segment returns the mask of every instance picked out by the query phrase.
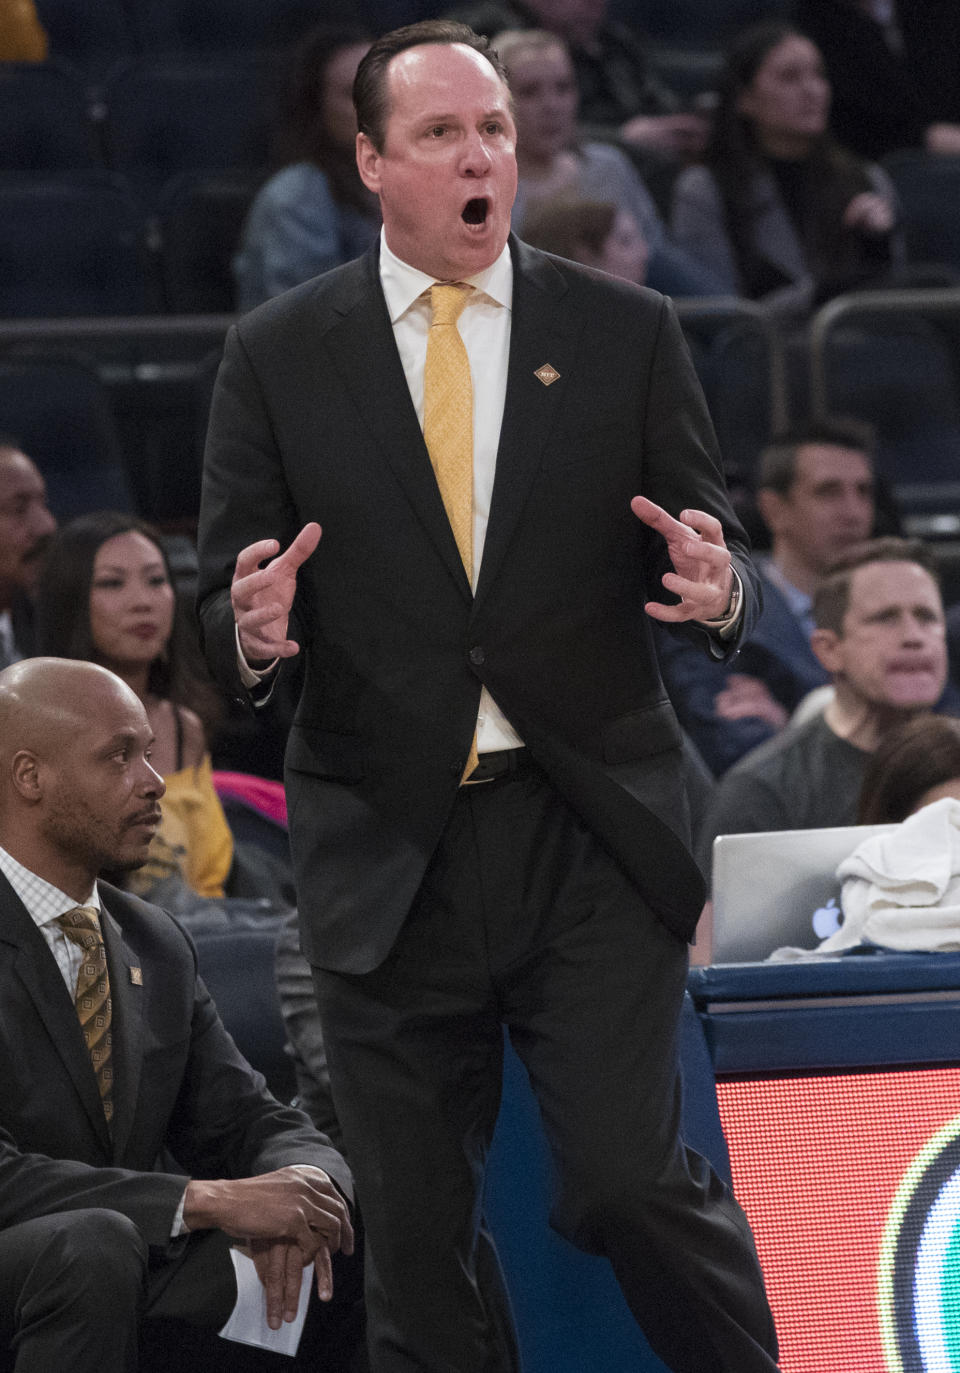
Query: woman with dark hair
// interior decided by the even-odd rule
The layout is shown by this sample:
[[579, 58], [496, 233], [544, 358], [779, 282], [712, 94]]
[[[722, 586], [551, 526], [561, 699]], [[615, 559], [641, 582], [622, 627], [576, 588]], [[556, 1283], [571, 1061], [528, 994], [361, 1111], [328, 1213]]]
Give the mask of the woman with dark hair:
[[960, 798], [960, 720], [946, 716], [924, 714], [913, 718], [885, 736], [870, 761], [864, 774], [857, 820], [858, 824], [899, 823], [923, 807], [946, 797]]
[[702, 164], [682, 171], [675, 185], [672, 224], [674, 239], [722, 279], [728, 292], [757, 300], [786, 313], [800, 313], [843, 291], [878, 282], [900, 258], [893, 187], [880, 168], [859, 160], [836, 144], [828, 128], [831, 91], [817, 47], [789, 25], [770, 21], [743, 32], [728, 52], [711, 139]]
[[320, 25], [309, 32], [298, 49], [284, 118], [277, 136], [275, 163], [280, 169], [261, 187], [248, 213], [234, 265], [239, 309], [245, 310], [305, 280], [360, 255], [376, 237], [380, 222], [378, 204], [359, 179], [355, 159], [356, 126], [351, 87], [360, 60], [369, 46], [369, 37], [358, 29]]
[[167, 878], [181, 879], [201, 897], [221, 897], [234, 854], [232, 837], [213, 784], [202, 713], [208, 716], [216, 693], [192, 673], [185, 660], [186, 642], [165, 550], [154, 528], [132, 516], [116, 512], [100, 512], [78, 517], [62, 527], [52, 539], [40, 581], [37, 601], [38, 647], [40, 654], [94, 661], [118, 674], [142, 699], [155, 737], [151, 762], [166, 782], [162, 824], [154, 839], [146, 866], [124, 878], [126, 886], [144, 895]]

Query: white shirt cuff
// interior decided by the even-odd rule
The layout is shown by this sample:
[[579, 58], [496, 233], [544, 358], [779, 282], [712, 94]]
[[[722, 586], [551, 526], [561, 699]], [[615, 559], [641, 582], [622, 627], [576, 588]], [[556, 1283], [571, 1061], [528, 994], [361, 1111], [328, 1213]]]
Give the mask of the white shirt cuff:
[[238, 668], [242, 684], [249, 690], [253, 689], [262, 684], [276, 669], [279, 659], [275, 658], [266, 668], [258, 670], [251, 667], [244, 656], [240, 643], [238, 627], [235, 622], [235, 638]]

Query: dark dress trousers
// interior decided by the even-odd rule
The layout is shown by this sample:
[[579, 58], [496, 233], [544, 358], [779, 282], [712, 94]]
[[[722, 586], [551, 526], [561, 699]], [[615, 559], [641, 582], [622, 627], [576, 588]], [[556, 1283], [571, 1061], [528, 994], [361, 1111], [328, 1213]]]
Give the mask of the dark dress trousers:
[[[143, 1312], [221, 1325], [235, 1298], [232, 1269], [223, 1237], [213, 1231], [171, 1240], [174, 1217], [189, 1177], [246, 1177], [298, 1162], [323, 1167], [347, 1197], [352, 1195], [351, 1177], [342, 1158], [298, 1110], [281, 1106], [236, 1049], [197, 974], [195, 949], [178, 925], [159, 909], [101, 883], [102, 925], [111, 981], [115, 1112], [111, 1138], [72, 998], [45, 939], [5, 879], [0, 876], [0, 1330], [15, 1345], [17, 1369], [128, 1369], [135, 1366], [137, 1317]], [[62, 1343], [74, 1313], [76, 1320], [68, 1345]]]
[[[661, 683], [643, 600], [661, 597], [666, 549], [630, 512], [630, 497], [643, 493], [674, 514], [695, 506], [719, 517], [745, 590], [744, 632], [756, 616], [755, 575], [723, 485], [711, 424], [670, 303], [660, 296], [511, 242], [514, 276], [508, 382], [490, 515], [476, 594], [471, 593], [422, 439], [379, 284], [377, 251], [262, 306], [231, 330], [215, 391], [204, 470], [199, 604], [209, 663], [224, 685], [241, 694], [228, 586], [240, 548], [271, 535], [285, 547], [308, 519], [324, 527], [318, 550], [300, 569], [291, 633], [305, 652], [305, 683], [287, 747], [286, 779], [303, 948], [315, 971], [336, 1104], [367, 1225], [370, 1341], [376, 1371], [504, 1369], [476, 1247], [477, 1199], [499, 1092], [500, 1024], [506, 1021], [539, 1095], [562, 1176], [554, 1223], [578, 1244], [609, 1255], [633, 1309], [665, 1359], [678, 1370], [769, 1371], [774, 1338], [746, 1222], [720, 1183], [677, 1143], [675, 1035], [689, 938], [702, 905], [703, 885], [690, 853], [679, 727]], [[484, 684], [526, 743], [518, 771], [486, 785], [459, 787]], [[681, 630], [718, 657], [732, 649], [692, 625]]]

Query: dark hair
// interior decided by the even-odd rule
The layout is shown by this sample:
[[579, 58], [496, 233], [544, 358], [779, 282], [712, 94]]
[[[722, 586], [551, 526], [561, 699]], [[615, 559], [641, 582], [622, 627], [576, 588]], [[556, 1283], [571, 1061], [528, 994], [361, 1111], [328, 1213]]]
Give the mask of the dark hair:
[[[78, 516], [61, 527], [50, 541], [38, 585], [37, 606], [37, 654], [95, 662], [99, 660], [90, 625], [90, 596], [96, 555], [102, 545], [110, 539], [131, 532], [139, 533], [158, 548], [171, 586], [175, 586], [168, 555], [158, 530], [133, 515], [115, 511], [102, 511]], [[158, 697], [195, 710], [209, 729], [219, 715], [219, 698], [190, 662], [190, 638], [179, 599], [174, 607], [173, 626], [166, 653], [151, 664], [147, 689]]]
[[[743, 30], [728, 47], [720, 79], [711, 135], [704, 158], [720, 191], [729, 236], [746, 296], [759, 297], [769, 289], [769, 271], [754, 241], [754, 190], [756, 173], [765, 163], [750, 120], [737, 109], [740, 96], [751, 84], [768, 55], [786, 39], [807, 36], [783, 21], [765, 21]], [[813, 142], [807, 164], [810, 188], [807, 222], [798, 228], [810, 269], [820, 286], [818, 296], [825, 298], [838, 283], [849, 287], [877, 273], [880, 263], [868, 271], [861, 265], [861, 246], [857, 235], [843, 226], [843, 212], [854, 195], [875, 189], [862, 163], [838, 146], [828, 131]]]
[[19, 438], [7, 432], [0, 431], [0, 449], [8, 449], [20, 452], [22, 451], [22, 445]]
[[522, 236], [526, 242], [544, 251], [575, 261], [582, 261], [581, 250], [585, 248], [595, 255], [600, 254], [614, 226], [618, 210], [613, 202], [580, 199], [575, 197], [559, 197], [537, 205], [525, 216], [521, 229]]
[[876, 436], [872, 426], [858, 420], [844, 417], [822, 419], [803, 428], [792, 430], [775, 437], [760, 454], [756, 488], [772, 490], [787, 497], [796, 477], [797, 451], [803, 446], [818, 445], [848, 449], [863, 453], [873, 467], [876, 455]]
[[359, 27], [321, 24], [311, 27], [293, 51], [291, 78], [284, 97], [280, 120], [274, 139], [272, 162], [277, 168], [301, 161], [311, 161], [322, 170], [331, 184], [335, 199], [370, 213], [376, 209], [374, 199], [363, 185], [357, 172], [354, 149], [337, 147], [331, 140], [323, 118], [323, 100], [328, 67], [336, 56], [346, 48], [370, 44], [370, 34]]
[[898, 823], [914, 812], [922, 796], [931, 789], [954, 779], [960, 779], [960, 719], [925, 713], [912, 718], [885, 734], [865, 769], [860, 796], [857, 824]]
[[832, 563], [818, 584], [814, 594], [812, 612], [816, 626], [842, 635], [844, 618], [848, 608], [851, 582], [854, 572], [865, 565], [894, 561], [915, 563], [927, 571], [939, 587], [940, 577], [934, 558], [923, 541], [890, 536], [864, 541], [854, 545], [841, 557]]
[[498, 77], [507, 85], [507, 77], [502, 63], [487, 38], [477, 34], [467, 25], [452, 21], [437, 19], [422, 21], [393, 30], [375, 41], [359, 65], [353, 88], [353, 95], [359, 130], [367, 136], [378, 151], [383, 149], [389, 110], [387, 68], [394, 57], [410, 48], [423, 45], [464, 45], [481, 54], [488, 62]]

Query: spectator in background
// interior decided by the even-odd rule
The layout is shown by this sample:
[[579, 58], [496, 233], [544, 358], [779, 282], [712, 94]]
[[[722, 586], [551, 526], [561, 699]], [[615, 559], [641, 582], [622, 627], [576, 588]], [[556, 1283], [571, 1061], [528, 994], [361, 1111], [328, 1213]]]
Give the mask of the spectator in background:
[[842, 143], [864, 158], [879, 159], [901, 148], [924, 148], [931, 153], [960, 155], [960, 5], [951, 0], [800, 0], [795, 3], [794, 22], [819, 46], [834, 93], [833, 126]]
[[960, 603], [949, 606], [947, 613], [947, 627], [948, 647], [952, 678], [955, 684], [960, 688]]
[[362, 254], [377, 235], [380, 222], [378, 205], [359, 179], [355, 159], [356, 122], [352, 101], [352, 83], [359, 62], [370, 42], [360, 30], [321, 26], [311, 30], [298, 49], [276, 160], [281, 168], [260, 189], [248, 213], [234, 265], [238, 308], [244, 311], [297, 284]]
[[761, 453], [756, 504], [772, 538], [770, 554], [754, 559], [763, 580], [764, 604], [758, 622], [731, 670], [723, 664], [695, 659], [681, 640], [658, 625], [655, 630], [663, 677], [680, 719], [714, 773], [721, 774], [739, 758], [781, 730], [806, 693], [829, 683], [829, 673], [811, 646], [813, 596], [817, 584], [830, 565], [849, 547], [870, 537], [875, 515], [872, 438], [864, 427], [848, 420], [821, 423], [772, 443]]
[[43, 556], [57, 523], [47, 506], [45, 482], [34, 463], [22, 452], [16, 439], [0, 433], [0, 669], [33, 653], [33, 600]]
[[623, 152], [607, 143], [579, 140], [577, 128], [578, 93], [573, 65], [564, 39], [543, 30], [506, 30], [492, 40], [510, 79], [517, 133], [518, 190], [513, 210], [513, 224], [520, 237], [524, 237], [527, 218], [539, 204], [560, 194], [610, 201], [632, 218], [650, 249], [646, 281], [654, 288], [673, 296], [718, 294], [722, 284], [691, 257], [670, 244], [656, 205], [633, 164]]
[[607, 18], [607, 0], [469, 0], [448, 10], [445, 17], [459, 20], [489, 38], [506, 29], [544, 28], [568, 43], [580, 99], [580, 118], [594, 136], [618, 141], [640, 154], [680, 163], [698, 155], [705, 146], [709, 123], [702, 114], [680, 110], [678, 99], [653, 72], [641, 40], [630, 28]]
[[649, 258], [649, 246], [632, 214], [611, 202], [560, 197], [537, 205], [525, 218], [523, 237], [532, 246], [639, 284], [645, 283]]
[[857, 818], [857, 824], [899, 823], [923, 807], [948, 796], [960, 800], [960, 720], [946, 716], [925, 714], [910, 719], [883, 739], [870, 760], [864, 774]]
[[707, 871], [714, 837], [722, 834], [854, 824], [867, 762], [890, 730], [937, 703], [946, 684], [947, 668], [942, 598], [930, 554], [919, 541], [887, 538], [856, 545], [827, 572], [815, 591], [813, 649], [831, 678], [835, 694], [823, 713], [756, 748], [723, 776], [715, 793], [712, 812], [700, 835], [699, 855]]
[[5, 0], [0, 7], [0, 62], [26, 62], [41, 63], [45, 61], [48, 53], [48, 39], [37, 13], [34, 0]]
[[766, 22], [742, 33], [727, 54], [712, 136], [702, 165], [685, 169], [674, 184], [673, 239], [721, 279], [727, 292], [760, 301], [783, 314], [801, 314], [842, 291], [879, 283], [901, 259], [893, 188], [884, 172], [844, 151], [833, 139], [829, 127], [831, 91], [819, 52], [812, 42], [784, 23]]
[[196, 895], [221, 898], [233, 858], [233, 840], [213, 784], [204, 724], [195, 709], [215, 700], [214, 690], [191, 676], [184, 663], [184, 628], [179, 621], [168, 560], [156, 531], [135, 517], [111, 511], [79, 516], [64, 526], [52, 541], [41, 578], [38, 599], [38, 635], [41, 653], [61, 658], [87, 660], [109, 668], [133, 689], [144, 705], [155, 736], [152, 762], [166, 782], [162, 825], [153, 840], [147, 862], [124, 880], [131, 890], [169, 902], [172, 886], [184, 882]]

